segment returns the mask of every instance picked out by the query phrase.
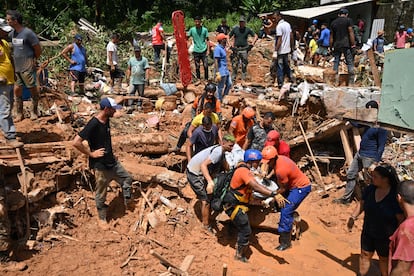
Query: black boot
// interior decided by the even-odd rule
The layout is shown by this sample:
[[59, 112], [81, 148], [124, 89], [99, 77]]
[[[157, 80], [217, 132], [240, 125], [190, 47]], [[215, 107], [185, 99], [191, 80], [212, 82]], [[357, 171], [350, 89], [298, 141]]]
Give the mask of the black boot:
[[236, 247], [236, 252], [235, 259], [245, 263], [249, 262], [245, 254], [247, 249], [248, 245], [241, 245], [237, 244]]
[[281, 251], [283, 251], [291, 247], [291, 233], [289, 232], [282, 232], [280, 233], [279, 242], [280, 244], [277, 248], [276, 246], [276, 250]]

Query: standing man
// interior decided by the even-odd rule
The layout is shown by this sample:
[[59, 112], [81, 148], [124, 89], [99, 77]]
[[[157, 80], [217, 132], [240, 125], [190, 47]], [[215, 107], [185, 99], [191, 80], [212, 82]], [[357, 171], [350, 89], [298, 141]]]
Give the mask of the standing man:
[[194, 18], [195, 26], [189, 29], [188, 36], [192, 38], [194, 45], [193, 55], [195, 63], [196, 73], [198, 80], [202, 79], [201, 78], [200, 67], [200, 61], [204, 62], [203, 63], [204, 73], [204, 77], [207, 82], [208, 80], [208, 60], [207, 58], [210, 52], [208, 45], [208, 32], [207, 28], [203, 27], [202, 24], [201, 17], [197, 16]]
[[[152, 28], [152, 44], [154, 51], [154, 62], [156, 67], [159, 63], [160, 59], [161, 50], [164, 50], [166, 46], [166, 41], [164, 32], [163, 28], [163, 24], [161, 20], [159, 20], [157, 24]], [[166, 56], [167, 54], [166, 62], [169, 63], [171, 48], [167, 46], [167, 51]]]
[[377, 36], [373, 41], [373, 47], [374, 51], [380, 53], [380, 54], [384, 53], [384, 46], [386, 42], [385, 43], [384, 32], [383, 30], [379, 30], [377, 34]]
[[[84, 84], [86, 73], [86, 68], [88, 61], [86, 51], [82, 44], [82, 37], [80, 34], [76, 34], [74, 37], [75, 42], [68, 45], [60, 54], [70, 63], [69, 69], [71, 78], [72, 78], [71, 85], [71, 91], [73, 95], [75, 92], [75, 85], [78, 81], [79, 85], [80, 94], [84, 94]], [[70, 57], [67, 55], [70, 53]]]
[[40, 97], [36, 82], [36, 63], [42, 52], [39, 40], [34, 32], [30, 29], [22, 25], [22, 16], [18, 11], [12, 10], [8, 10], [6, 13], [6, 18], [8, 25], [14, 29], [14, 30], [10, 32], [9, 37], [12, 40], [14, 65], [16, 80], [14, 87], [14, 92], [16, 107], [16, 115], [15, 122], [18, 122], [24, 119], [23, 110], [23, 100], [22, 98], [23, 86], [27, 87], [30, 90], [32, 101], [31, 119], [34, 120], [38, 118], [38, 105]]
[[289, 55], [294, 49], [294, 39], [290, 24], [283, 19], [280, 11], [274, 11], [274, 17], [277, 23], [276, 30], [276, 38], [275, 51], [273, 55], [273, 59], [277, 61], [277, 80], [279, 89], [282, 88], [284, 81], [284, 77], [287, 76], [292, 83], [292, 74], [289, 63]]
[[[227, 62], [226, 43], [227, 45], [227, 36], [220, 32], [217, 36], [218, 45], [215, 47], [214, 52], [216, 79], [215, 79], [218, 84], [218, 88], [217, 93], [219, 101], [222, 102], [224, 97], [228, 94], [232, 85], [232, 82], [230, 77], [230, 73], [228, 69]], [[223, 91], [224, 88], [224, 93]]]
[[[347, 181], [345, 190], [344, 195], [340, 198], [334, 199], [333, 203], [345, 204], [349, 204], [352, 200], [352, 198], [356, 184], [356, 180], [358, 173], [361, 169], [368, 169], [371, 165], [377, 163], [381, 161], [387, 138], [387, 130], [377, 127], [367, 127], [361, 138], [360, 147], [359, 151], [355, 155], [353, 160], [347, 172]], [[373, 108], [378, 109], [378, 103], [375, 101], [370, 101], [366, 104], [366, 108]]]
[[398, 192], [397, 199], [405, 214], [406, 218], [399, 226], [392, 236], [390, 238], [389, 263], [388, 267], [390, 276], [410, 275], [414, 275], [414, 198], [414, 181], [405, 181], [401, 182], [398, 188]]
[[265, 144], [267, 135], [269, 131], [273, 130], [273, 123], [275, 119], [276, 118], [274, 113], [272, 112], [266, 112], [264, 115], [262, 120], [258, 123], [257, 123], [250, 128], [247, 134], [247, 140], [243, 147], [244, 150], [251, 149], [253, 149], [261, 151], [263, 148]]
[[[125, 207], [131, 198], [131, 188], [132, 178], [115, 157], [113, 153], [110, 130], [110, 119], [114, 114], [117, 109], [123, 108], [116, 103], [114, 99], [108, 97], [101, 100], [99, 113], [91, 119], [85, 127], [73, 140], [73, 145], [75, 148], [89, 157], [89, 166], [94, 172], [96, 180], [95, 195], [95, 200], [99, 218], [99, 223], [106, 223], [108, 205], [105, 204], [108, 185], [113, 180], [117, 181], [122, 186]], [[89, 143], [89, 148], [82, 143], [85, 140]]]
[[[291, 233], [294, 219], [293, 214], [294, 212], [311, 191], [311, 184], [309, 179], [297, 166], [292, 160], [285, 156], [278, 155], [276, 148], [272, 146], [266, 146], [262, 152], [262, 163], [270, 170], [272, 170], [276, 177], [279, 188], [276, 193], [278, 197], [276, 201], [281, 209], [281, 214], [278, 227], [278, 231], [280, 234], [279, 240], [280, 244], [276, 249], [279, 251], [283, 251], [291, 247]], [[266, 173], [269, 170], [265, 169]]]
[[13, 86], [15, 82], [14, 69], [12, 64], [11, 49], [9, 44], [6, 40], [10, 31], [12, 31], [11, 27], [5, 24], [1, 24], [0, 27], [0, 127], [3, 132], [7, 142], [16, 144], [16, 130], [14, 125], [12, 116], [13, 94]]
[[395, 47], [397, 49], [403, 49], [405, 48], [405, 44], [407, 41], [409, 37], [406, 31], [405, 32], [405, 27], [404, 25], [400, 25], [398, 31], [397, 30], [394, 37]]
[[232, 135], [226, 134], [223, 138], [223, 145], [214, 145], [203, 150], [194, 156], [188, 163], [186, 173], [188, 181], [190, 184], [198, 199], [202, 202], [201, 211], [203, 228], [209, 232], [214, 234], [214, 230], [210, 224], [210, 206], [211, 194], [213, 193], [214, 183], [213, 179], [216, 174], [221, 171], [225, 159], [224, 156], [225, 152], [230, 152], [234, 146], [235, 139]]
[[107, 45], [106, 49], [107, 51], [107, 64], [109, 68], [111, 81], [110, 82], [110, 83], [117, 91], [115, 92], [119, 92], [121, 88], [122, 79], [124, 75], [122, 71], [118, 66], [118, 62], [117, 43], [118, 45], [120, 39], [120, 35], [116, 33], [111, 35], [111, 40]]
[[216, 32], [217, 34], [221, 33], [225, 35], [228, 35], [230, 31], [230, 27], [227, 24], [227, 22], [225, 18], [221, 20], [221, 24], [217, 26]]
[[[229, 39], [234, 38], [232, 42], [232, 53], [230, 57], [232, 64], [232, 82], [234, 83], [236, 79], [239, 65], [241, 62], [242, 76], [242, 80], [245, 80], [247, 75], [248, 55], [248, 52], [252, 49], [256, 42], [258, 38], [257, 34], [247, 27], [246, 26], [245, 18], [241, 15], [239, 22], [239, 26], [235, 26], [229, 33]], [[253, 42], [249, 45], [248, 38], [249, 35], [254, 37]]]
[[319, 64], [319, 57], [321, 56], [325, 59], [329, 52], [330, 40], [330, 30], [326, 27], [328, 26], [327, 23], [322, 23], [321, 28], [321, 33], [320, 37], [317, 42], [318, 43], [318, 47], [316, 51], [315, 63], [318, 64]]
[[352, 20], [348, 16], [348, 10], [344, 8], [340, 10], [338, 16], [331, 24], [330, 47], [333, 48], [334, 62], [333, 70], [338, 74], [340, 58], [342, 54], [344, 55], [348, 70], [349, 79], [349, 83], [352, 84], [354, 83], [354, 59], [353, 52], [356, 48], [355, 39], [353, 28], [353, 24]]
[[[144, 97], [144, 91], [145, 85], [149, 85], [148, 73], [148, 69], [150, 68], [147, 58], [141, 55], [141, 47], [137, 45], [134, 49], [134, 56], [129, 59], [128, 63], [128, 67], [126, 73], [126, 78], [129, 85], [129, 94], [132, 96], [138, 92], [138, 96]], [[141, 107], [142, 99], [138, 99], [138, 107]], [[129, 100], [128, 104], [130, 107], [133, 103], [133, 100]], [[132, 112], [132, 109], [129, 110]]]

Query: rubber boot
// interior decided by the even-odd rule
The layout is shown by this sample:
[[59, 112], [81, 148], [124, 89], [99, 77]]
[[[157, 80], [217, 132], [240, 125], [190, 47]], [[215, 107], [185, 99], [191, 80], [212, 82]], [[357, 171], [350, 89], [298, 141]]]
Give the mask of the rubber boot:
[[248, 260], [245, 254], [247, 249], [248, 245], [238, 245], [240, 244], [236, 245], [236, 249], [235, 260], [237, 260], [246, 263], [248, 262]]
[[107, 211], [108, 207], [106, 204], [105, 206], [101, 208], [97, 208], [98, 212], [98, 215], [99, 219], [106, 222], [107, 216]]
[[289, 232], [282, 232], [280, 233], [279, 242], [280, 244], [277, 248], [276, 246], [276, 250], [281, 251], [283, 251], [291, 247], [291, 233]]
[[22, 97], [17, 97], [13, 100], [15, 101], [16, 109], [16, 119], [15, 117], [14, 122], [19, 122], [23, 120], [24, 119], [23, 112], [23, 101]]
[[33, 120], [39, 119], [38, 118], [38, 107], [39, 99], [39, 95], [32, 95], [32, 107], [30, 119]]

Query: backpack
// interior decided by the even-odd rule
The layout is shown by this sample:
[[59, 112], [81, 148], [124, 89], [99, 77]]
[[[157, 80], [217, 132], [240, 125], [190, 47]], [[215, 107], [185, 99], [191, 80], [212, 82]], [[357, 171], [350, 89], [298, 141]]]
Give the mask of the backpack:
[[212, 198], [210, 202], [211, 208], [215, 211], [219, 212], [223, 211], [223, 200], [227, 193], [230, 189], [230, 183], [233, 176], [236, 170], [241, 167], [248, 167], [244, 164], [242, 164], [235, 168], [234, 168], [227, 172], [223, 172], [219, 173], [216, 177], [216, 181], [213, 192]]

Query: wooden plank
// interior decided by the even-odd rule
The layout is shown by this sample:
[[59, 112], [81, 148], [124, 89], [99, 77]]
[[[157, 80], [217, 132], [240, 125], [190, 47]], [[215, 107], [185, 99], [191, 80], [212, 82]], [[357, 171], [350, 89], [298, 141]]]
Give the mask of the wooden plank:
[[349, 167], [353, 159], [353, 154], [352, 150], [350, 146], [347, 132], [346, 128], [342, 128], [340, 131], [340, 135], [344, 150], [346, 162], [346, 163]]
[[381, 81], [377, 66], [375, 62], [374, 54], [372, 48], [367, 51], [367, 55], [369, 60], [371, 70], [374, 80], [374, 82], [375, 86], [380, 87], [381, 87]]
[[187, 255], [184, 259], [180, 266], [180, 270], [185, 271], [183, 272], [187, 272], [191, 265], [195, 257], [194, 255]]

